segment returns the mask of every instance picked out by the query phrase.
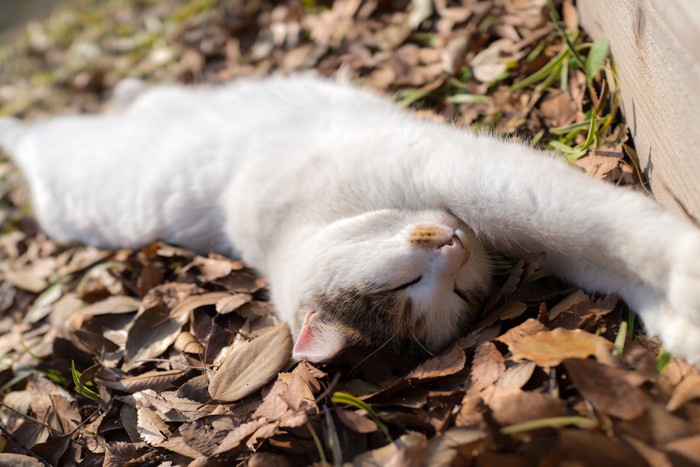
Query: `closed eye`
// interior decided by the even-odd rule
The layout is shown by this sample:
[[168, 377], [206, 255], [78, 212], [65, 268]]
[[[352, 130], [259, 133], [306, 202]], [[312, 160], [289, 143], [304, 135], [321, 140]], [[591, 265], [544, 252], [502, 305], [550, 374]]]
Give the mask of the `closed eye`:
[[402, 290], [416, 284], [421, 281], [422, 277], [423, 276], [418, 276], [417, 278], [411, 281], [394, 288], [386, 291], [387, 292], [394, 292]]

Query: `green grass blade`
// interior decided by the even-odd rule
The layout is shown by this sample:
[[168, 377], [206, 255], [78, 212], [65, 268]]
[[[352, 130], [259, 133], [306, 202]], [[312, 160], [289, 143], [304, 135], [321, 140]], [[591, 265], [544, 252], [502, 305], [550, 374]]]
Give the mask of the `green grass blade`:
[[419, 101], [431, 93], [432, 91], [419, 88], [407, 88], [401, 90], [396, 94], [397, 104], [402, 107], [407, 107]]
[[44, 375], [40, 370], [33, 370], [18, 371], [13, 378], [6, 383], [0, 387], [0, 394], [4, 393], [7, 390], [19, 382], [27, 378], [33, 374], [40, 375]]
[[627, 336], [630, 341], [633, 340], [634, 336], [635, 323], [636, 319], [636, 313], [630, 309], [628, 311], [628, 323], [629, 323], [627, 332]]
[[363, 401], [347, 393], [341, 392], [335, 392], [333, 395], [331, 400], [335, 403], [349, 405], [365, 411], [376, 424], [378, 428], [382, 431], [390, 442], [393, 442], [387, 428], [373, 409]]
[[586, 129], [590, 127], [590, 121], [591, 120], [587, 119], [570, 125], [560, 127], [550, 128], [549, 132], [556, 135], [561, 136], [565, 135], [573, 131], [579, 132]]
[[513, 91], [534, 85], [536, 83], [544, 79], [552, 74], [558, 75], [563, 60], [567, 58], [569, 54], [568, 50], [564, 49], [552, 59], [544, 66], [529, 76], [511, 86], [511, 91]]
[[621, 323], [615, 340], [612, 354], [616, 357], [620, 357], [624, 351], [625, 342], [627, 335], [628, 322], [622, 321]]
[[670, 362], [672, 358], [672, 355], [665, 350], [662, 349], [660, 353], [657, 358], [657, 369], [659, 372], [663, 372], [663, 370], [667, 367]]
[[568, 425], [576, 425], [582, 428], [592, 428], [598, 425], [597, 421], [585, 417], [575, 416], [571, 416], [567, 417], [556, 417], [533, 420], [517, 424], [511, 425], [501, 428], [500, 433], [507, 435], [530, 431], [543, 428], [556, 428]]
[[590, 81], [600, 72], [609, 54], [610, 45], [608, 40], [601, 40], [594, 43], [589, 52], [586, 58], [585, 72], [588, 79]]
[[321, 463], [324, 467], [329, 465], [327, 461], [323, 447], [319, 437], [308, 421], [306, 424], [308, 430], [312, 436], [315, 446], [320, 457]]
[[457, 94], [447, 98], [446, 101], [450, 103], [457, 104], [488, 104], [491, 99], [487, 96], [472, 94]]
[[332, 416], [326, 405], [323, 408], [327, 429], [328, 427], [328, 436], [327, 440], [333, 457], [333, 467], [341, 467], [343, 459], [339, 436]]
[[561, 19], [556, 9], [552, 0], [546, 0], [550, 10], [550, 16], [557, 31], [564, 41], [568, 49], [572, 55], [575, 61], [580, 68], [585, 70], [585, 64], [576, 47], [574, 41], [578, 39], [579, 33], [575, 31], [576, 35], [573, 42], [561, 24]]
[[71, 361], [71, 372], [76, 392], [92, 400], [97, 401], [101, 400], [99, 394], [93, 391], [86, 386], [80, 379], [81, 374], [75, 367], [74, 361]]

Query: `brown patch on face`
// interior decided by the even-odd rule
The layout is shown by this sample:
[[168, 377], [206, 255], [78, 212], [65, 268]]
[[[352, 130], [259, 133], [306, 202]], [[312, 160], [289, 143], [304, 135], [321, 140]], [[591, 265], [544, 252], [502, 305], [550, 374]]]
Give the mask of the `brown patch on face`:
[[[329, 322], [353, 344], [372, 348], [385, 347], [392, 351], [421, 352], [426, 348], [416, 340], [426, 333], [427, 322], [424, 316], [415, 314], [411, 300], [394, 291], [374, 291], [370, 288], [346, 287], [316, 296], [316, 302], [319, 310], [323, 310], [323, 314]], [[465, 303], [465, 308], [455, 328], [455, 334], [468, 331], [479, 316], [477, 312], [487, 291], [476, 289], [458, 293]]]
[[412, 311], [412, 304], [410, 300], [402, 298], [395, 292], [370, 292], [352, 287], [348, 287], [317, 297], [318, 306], [330, 322], [334, 323], [338, 330], [356, 344], [377, 347], [386, 343], [390, 340], [399, 347], [405, 343], [407, 337], [414, 333], [416, 328]]
[[409, 243], [416, 248], [428, 249], [429, 250], [438, 248], [446, 243], [451, 239], [452, 235], [443, 228], [433, 225], [419, 225], [414, 227], [409, 236]]

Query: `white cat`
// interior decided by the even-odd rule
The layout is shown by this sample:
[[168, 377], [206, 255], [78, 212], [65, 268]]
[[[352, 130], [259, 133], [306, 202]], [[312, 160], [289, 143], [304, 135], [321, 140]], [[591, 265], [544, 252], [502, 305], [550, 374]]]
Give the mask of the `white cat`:
[[667, 349], [700, 365], [700, 231], [640, 194], [595, 181], [560, 161], [522, 146], [424, 121], [368, 92], [318, 79], [296, 77], [237, 82], [213, 88], [156, 87], [139, 92], [131, 86], [117, 102], [118, 112], [101, 116], [58, 117], [27, 127], [12, 119], [0, 120], [0, 142], [14, 157], [29, 181], [37, 218], [44, 230], [56, 240], [74, 240], [106, 247], [138, 247], [160, 238], [201, 252], [217, 251], [242, 258], [270, 279], [272, 298], [282, 319], [290, 323], [296, 338], [294, 358], [316, 361], [328, 359], [350, 344], [413, 346], [436, 350], [446, 345], [472, 323], [490, 283], [490, 265], [481, 240], [510, 251], [547, 251], [547, 268], [586, 289], [619, 294], [642, 316], [649, 332], [660, 336]]

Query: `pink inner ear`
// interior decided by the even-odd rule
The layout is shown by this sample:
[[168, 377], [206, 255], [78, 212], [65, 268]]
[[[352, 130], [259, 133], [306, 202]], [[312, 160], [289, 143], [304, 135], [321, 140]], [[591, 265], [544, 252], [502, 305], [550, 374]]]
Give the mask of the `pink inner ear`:
[[319, 362], [331, 359], [337, 355], [346, 345], [346, 338], [331, 325], [322, 321], [315, 310], [311, 310], [307, 314], [303, 325], [295, 344], [293, 352], [293, 358], [297, 360], [304, 360], [312, 362]]

